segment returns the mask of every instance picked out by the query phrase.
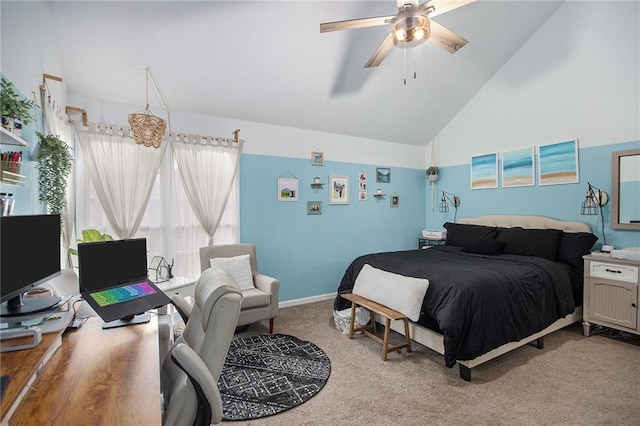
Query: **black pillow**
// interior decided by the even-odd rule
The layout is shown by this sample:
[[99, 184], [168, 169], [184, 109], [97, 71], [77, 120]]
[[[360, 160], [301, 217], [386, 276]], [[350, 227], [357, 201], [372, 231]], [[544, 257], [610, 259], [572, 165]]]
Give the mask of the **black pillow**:
[[512, 228], [499, 228], [497, 240], [506, 243], [502, 253], [539, 257], [547, 259], [552, 261], [556, 261], [560, 241], [563, 235], [563, 230], [547, 229], [524, 229], [520, 227], [514, 227]]
[[564, 232], [558, 248], [558, 256], [557, 260], [568, 264], [574, 268], [578, 268], [581, 275], [582, 274], [583, 260], [583, 256], [590, 253], [593, 246], [598, 239], [598, 237], [591, 233], [585, 232]]
[[496, 255], [500, 255], [503, 251], [505, 244], [504, 242], [496, 240], [484, 240], [476, 243], [463, 248], [461, 251], [464, 252], [479, 254], [494, 256]]
[[447, 237], [445, 245], [450, 245], [464, 247], [472, 246], [480, 242], [490, 240], [495, 240], [497, 236], [497, 229], [498, 228], [480, 225], [460, 224], [447, 222], [443, 225], [447, 232]]

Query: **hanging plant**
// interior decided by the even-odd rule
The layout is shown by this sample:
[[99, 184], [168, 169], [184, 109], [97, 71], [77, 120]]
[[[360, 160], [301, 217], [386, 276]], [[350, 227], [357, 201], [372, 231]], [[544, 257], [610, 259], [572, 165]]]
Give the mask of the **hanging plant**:
[[62, 215], [66, 204], [65, 196], [67, 183], [67, 178], [71, 171], [73, 160], [71, 150], [67, 144], [57, 136], [53, 135], [46, 135], [36, 132], [39, 140], [37, 151], [37, 159], [36, 168], [38, 172], [39, 200], [47, 206], [49, 213]]
[[431, 166], [426, 170], [426, 174], [431, 182], [433, 182], [437, 181], [439, 173], [439, 167], [437, 166]]

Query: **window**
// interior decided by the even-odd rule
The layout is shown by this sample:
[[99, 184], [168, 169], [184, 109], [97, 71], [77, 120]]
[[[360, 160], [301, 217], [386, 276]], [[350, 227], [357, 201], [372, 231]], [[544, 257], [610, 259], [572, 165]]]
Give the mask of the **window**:
[[[176, 163], [168, 150], [156, 180], [144, 216], [135, 236], [147, 238], [148, 264], [153, 256], [163, 256], [170, 265], [173, 260], [173, 275], [197, 278], [200, 274], [199, 248], [208, 244], [208, 237], [196, 218], [186, 197]], [[76, 234], [80, 239], [82, 229], [93, 228], [118, 238], [109, 225], [108, 221], [87, 174], [82, 169], [82, 159], [78, 158], [76, 164]], [[239, 181], [237, 172], [229, 197], [226, 208], [214, 237], [215, 244], [235, 243], [239, 241]]]

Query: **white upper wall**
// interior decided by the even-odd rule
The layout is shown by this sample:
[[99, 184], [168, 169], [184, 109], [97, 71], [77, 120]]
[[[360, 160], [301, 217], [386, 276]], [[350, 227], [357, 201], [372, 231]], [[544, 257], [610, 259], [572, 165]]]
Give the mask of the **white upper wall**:
[[437, 137], [438, 165], [445, 166], [467, 164], [471, 155], [535, 146], [578, 138], [580, 148], [640, 140], [640, 2], [609, 2], [565, 2], [557, 11], [454, 118]]
[[[324, 160], [354, 163], [373, 164], [382, 166], [416, 168], [426, 168], [426, 148], [355, 137], [247, 121], [237, 120], [181, 111], [171, 111], [171, 131], [214, 136], [231, 137], [234, 129], [240, 128], [240, 138], [245, 140], [243, 153], [296, 158], [307, 158], [311, 161], [311, 152], [317, 150], [324, 152]], [[71, 105], [87, 110], [89, 121], [126, 125], [128, 114], [142, 110], [144, 105], [132, 105], [104, 102], [70, 95], [69, 100]], [[164, 111], [152, 111], [157, 115], [166, 118]]]

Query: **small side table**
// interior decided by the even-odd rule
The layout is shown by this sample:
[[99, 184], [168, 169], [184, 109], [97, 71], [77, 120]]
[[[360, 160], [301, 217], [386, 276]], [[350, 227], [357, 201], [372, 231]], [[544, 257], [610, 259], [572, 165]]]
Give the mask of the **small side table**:
[[427, 237], [421, 236], [419, 237], [418, 238], [418, 248], [421, 249], [429, 247], [427, 246], [436, 245], [444, 245], [446, 242], [446, 238]]
[[[173, 295], [179, 295], [183, 297], [193, 297], [195, 286], [197, 279], [192, 279], [185, 277], [175, 277], [167, 281], [156, 284], [156, 286], [166, 293], [170, 297]], [[159, 314], [167, 314], [167, 306], [159, 309]]]

